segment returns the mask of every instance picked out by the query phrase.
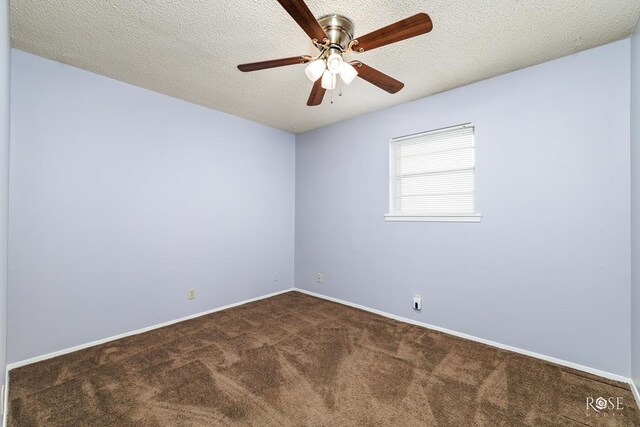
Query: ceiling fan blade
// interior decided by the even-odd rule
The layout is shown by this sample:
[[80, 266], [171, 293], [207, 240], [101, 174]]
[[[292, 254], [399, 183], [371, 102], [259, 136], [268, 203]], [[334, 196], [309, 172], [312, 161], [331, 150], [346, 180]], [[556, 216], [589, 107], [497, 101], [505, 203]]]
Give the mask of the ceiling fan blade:
[[254, 71], [278, 67], [305, 63], [311, 60], [311, 56], [298, 56], [294, 57], [291, 57], [252, 63], [238, 65], [238, 69], [241, 71], [246, 72]]
[[397, 22], [355, 39], [351, 43], [352, 49], [356, 52], [362, 52], [424, 34], [429, 32], [433, 29], [433, 24], [429, 16], [425, 13], [419, 13], [410, 17]]
[[321, 79], [318, 79], [314, 84], [311, 92], [307, 102], [307, 106], [317, 106], [321, 104], [326, 91], [321, 85]]
[[327, 37], [324, 31], [316, 19], [303, 0], [277, 0], [281, 5], [298, 24], [307, 34], [311, 39], [315, 39], [316, 41], [321, 42]]
[[398, 93], [404, 86], [405, 84], [359, 61], [355, 61], [351, 63], [356, 69], [359, 77], [380, 88], [392, 94]]

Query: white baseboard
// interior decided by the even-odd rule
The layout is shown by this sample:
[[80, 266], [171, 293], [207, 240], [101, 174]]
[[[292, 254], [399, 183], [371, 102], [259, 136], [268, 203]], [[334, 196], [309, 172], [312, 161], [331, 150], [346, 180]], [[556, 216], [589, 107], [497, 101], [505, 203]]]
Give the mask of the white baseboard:
[[567, 361], [504, 344], [437, 326], [399, 316], [382, 311], [346, 301], [298, 288], [293, 290], [306, 294], [366, 311], [399, 321], [423, 327], [473, 341], [546, 361], [578, 370], [609, 379], [626, 383], [632, 383], [630, 378]]
[[8, 386], [9, 370], [20, 367], [59, 356], [105, 343], [167, 326], [180, 322], [209, 314], [271, 297], [293, 291], [294, 287], [284, 290], [253, 298], [205, 311], [183, 317], [147, 327], [131, 331], [101, 339], [42, 355], [16, 362], [11, 363], [7, 365], [7, 372], [6, 381]]

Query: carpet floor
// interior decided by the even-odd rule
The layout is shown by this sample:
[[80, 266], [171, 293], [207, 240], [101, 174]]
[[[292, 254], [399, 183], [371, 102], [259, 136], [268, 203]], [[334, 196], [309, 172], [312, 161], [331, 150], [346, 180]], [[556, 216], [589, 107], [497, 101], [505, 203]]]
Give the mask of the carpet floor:
[[[640, 414], [628, 385], [409, 324], [295, 292], [290, 292], [19, 368], [10, 371], [9, 426], [202, 426], [225, 425], [269, 426], [332, 426], [355, 425], [378, 426], [440, 426], [640, 425]], [[621, 409], [587, 407], [587, 398], [620, 398]]]

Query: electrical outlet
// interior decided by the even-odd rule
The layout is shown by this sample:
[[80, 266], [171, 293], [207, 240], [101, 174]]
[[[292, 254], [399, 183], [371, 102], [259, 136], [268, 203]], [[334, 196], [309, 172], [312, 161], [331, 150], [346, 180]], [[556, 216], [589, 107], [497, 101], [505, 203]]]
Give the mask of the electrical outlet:
[[322, 284], [323, 282], [323, 274], [321, 273], [317, 273], [316, 280], [316, 281], [318, 284]]
[[278, 274], [275, 274], [274, 277], [274, 282], [278, 282], [279, 281], [279, 277]]
[[188, 294], [188, 299], [190, 300], [194, 300], [196, 298], [196, 294], [195, 289], [191, 288], [193, 289], [189, 289]]
[[415, 295], [413, 299], [413, 309], [416, 311], [421, 311], [422, 309], [422, 296], [420, 295]]

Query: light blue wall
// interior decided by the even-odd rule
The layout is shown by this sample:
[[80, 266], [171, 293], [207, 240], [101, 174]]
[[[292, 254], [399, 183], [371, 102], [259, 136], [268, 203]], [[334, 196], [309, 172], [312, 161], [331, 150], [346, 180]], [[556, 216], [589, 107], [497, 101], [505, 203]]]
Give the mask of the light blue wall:
[[638, 389], [640, 390], [640, 27], [631, 39], [631, 203], [632, 215], [631, 220], [632, 252], [631, 256], [632, 276], [632, 326], [631, 330], [632, 336], [632, 376]]
[[[295, 280], [296, 286], [381, 310], [626, 376], [630, 375], [630, 325], [634, 325], [634, 361], [638, 361], [638, 288], [635, 280], [633, 319], [628, 304], [630, 276], [630, 211], [637, 219], [638, 187], [629, 185], [630, 95], [638, 102], [638, 68], [630, 78], [630, 47], [637, 68], [639, 36], [627, 40], [306, 133], [298, 137], [18, 51], [13, 51], [10, 256], [9, 363], [293, 286], [294, 188], [296, 225]], [[388, 142], [391, 137], [469, 121], [476, 123], [478, 210], [485, 215], [481, 224], [385, 223], [382, 218], [388, 206]], [[416, 313], [409, 307], [414, 292], [425, 296], [423, 313]], [[198, 297], [189, 303], [185, 292], [196, 287]], [[324, 272], [325, 284], [315, 284], [315, 272]], [[2, 154], [0, 148], [0, 206], [2, 194]], [[634, 245], [638, 244], [638, 222], [634, 222]], [[634, 250], [634, 275], [640, 262]], [[0, 252], [0, 300], [3, 295]], [[634, 150], [632, 164], [638, 164], [638, 150]], [[637, 362], [632, 375], [639, 378]], [[634, 184], [640, 174], [634, 167]]]
[[[11, 167], [10, 186], [10, 225], [8, 362], [14, 362], [292, 287], [293, 279], [295, 135], [135, 87], [72, 67], [13, 50]], [[188, 288], [196, 288], [197, 298], [191, 302], [187, 298]]]
[[8, 224], [9, 160], [9, 124], [10, 118], [9, 109], [10, 87], [10, 58], [11, 54], [9, 28], [9, 11], [8, 0], [0, 1], [0, 384], [4, 384], [5, 380], [7, 317], [7, 254], [8, 244], [7, 240]]
[[[402, 316], [620, 375], [630, 375], [630, 263], [629, 104], [630, 76], [629, 39], [474, 84], [407, 104], [352, 119], [297, 136], [296, 153], [296, 239], [295, 282], [298, 287]], [[440, 223], [388, 223], [382, 219], [388, 208], [388, 145], [391, 137], [474, 121], [477, 147], [477, 208], [484, 216], [480, 224]], [[411, 309], [411, 298], [416, 293], [424, 295], [424, 310], [418, 314]], [[324, 284], [315, 283], [316, 272], [324, 272]]]

